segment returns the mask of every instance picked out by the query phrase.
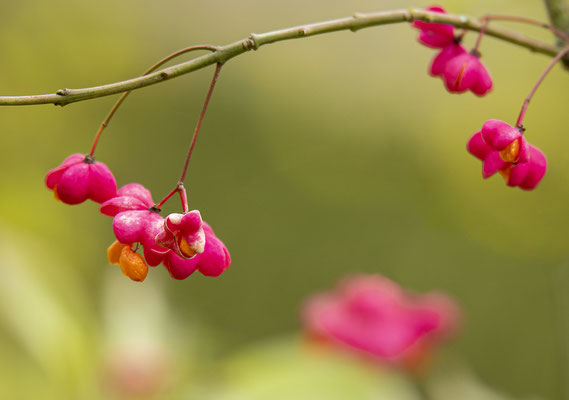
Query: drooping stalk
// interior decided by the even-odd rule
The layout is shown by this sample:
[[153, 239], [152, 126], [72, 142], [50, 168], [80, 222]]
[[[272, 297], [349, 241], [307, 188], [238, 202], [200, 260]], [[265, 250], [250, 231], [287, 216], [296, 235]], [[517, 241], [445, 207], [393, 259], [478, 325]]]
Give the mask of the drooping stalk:
[[[123, 93], [113, 106], [101, 124], [95, 136], [89, 155], [92, 158], [103, 130], [109, 125], [110, 121], [120, 106], [132, 91], [132, 89]], [[208, 45], [197, 45], [184, 48], [173, 53], [160, 60], [144, 72], [142, 76], [147, 75], [174, 58], [192, 51], [203, 50], [216, 51], [217, 47]]]
[[177, 185], [183, 185], [188, 168], [189, 162], [199, 134], [213, 91], [221, 70], [222, 64], [218, 63], [207, 94], [194, 132], [187, 156], [182, 171], [180, 178]]
[[484, 22], [480, 31], [475, 45], [473, 49], [473, 53], [477, 53], [479, 48], [482, 37], [487, 29], [489, 21], [506, 21], [523, 23], [541, 27], [550, 30], [553, 34], [557, 36], [559, 40], [563, 43], [569, 43], [569, 34], [551, 25], [531, 18], [515, 16], [503, 15], [492, 14], [488, 14], [480, 19]]
[[523, 129], [523, 120], [528, 107], [530, 102], [532, 98], [543, 81], [548, 74], [555, 65], [567, 54], [569, 54], [569, 46], [567, 46], [557, 54], [557, 56], [553, 59], [539, 78], [532, 89], [529, 94], [524, 101], [523, 105], [518, 118], [516, 125], [519, 129]]
[[184, 183], [190, 161], [206, 112], [223, 64], [217, 63], [214, 75], [211, 82], [197, 123], [195, 128], [189, 148], [180, 177], [175, 188], [155, 207], [159, 208], [171, 197], [176, 193], [180, 194], [183, 211], [185, 213], [189, 211], [186, 190], [184, 186]]
[[474, 46], [472, 50], [471, 49], [471, 54], [476, 55], [474, 56], [480, 57], [480, 54], [479, 49], [481, 42], [482, 38], [487, 30], [490, 19], [486, 18], [483, 19], [483, 24], [476, 41]]

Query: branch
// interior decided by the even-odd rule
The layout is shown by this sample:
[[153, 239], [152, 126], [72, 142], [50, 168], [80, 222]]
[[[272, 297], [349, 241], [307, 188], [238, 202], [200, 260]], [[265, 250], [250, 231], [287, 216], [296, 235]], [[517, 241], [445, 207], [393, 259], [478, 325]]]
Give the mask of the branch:
[[[365, 28], [396, 23], [411, 22], [415, 20], [452, 25], [456, 27], [479, 32], [485, 21], [469, 17], [450, 14], [443, 14], [421, 10], [409, 9], [365, 14], [357, 13], [353, 16], [334, 20], [316, 23], [259, 34], [251, 34], [248, 38], [220, 47], [214, 52], [158, 71], [147, 75], [111, 84], [81, 89], [62, 89], [53, 94], [22, 96], [0, 96], [0, 106], [7, 105], [23, 105], [52, 104], [63, 106], [70, 103], [112, 95], [148, 86], [174, 78], [206, 67], [213, 64], [224, 63], [233, 58], [250, 50], [256, 50], [262, 46], [276, 42], [307, 37], [344, 30], [356, 31]], [[530, 38], [520, 33], [489, 25], [486, 29], [486, 34], [541, 54], [555, 56], [559, 51], [559, 47]]]
[[[548, 13], [551, 24], [555, 27], [569, 34], [569, 2], [566, 0], [544, 0]], [[566, 68], [569, 68], [569, 57], [566, 56], [563, 60], [563, 62]], [[559, 39], [558, 41], [558, 45], [562, 45], [563, 41]]]

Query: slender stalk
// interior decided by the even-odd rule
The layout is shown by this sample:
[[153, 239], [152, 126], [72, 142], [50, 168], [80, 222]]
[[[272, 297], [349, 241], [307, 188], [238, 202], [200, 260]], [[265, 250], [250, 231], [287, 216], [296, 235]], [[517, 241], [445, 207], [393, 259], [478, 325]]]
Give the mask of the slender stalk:
[[188, 168], [189, 162], [199, 134], [207, 109], [210, 100], [221, 70], [223, 64], [218, 63], [207, 94], [201, 111], [200, 116], [195, 129], [189, 149], [180, 178], [177, 184], [183, 186]]
[[[208, 45], [197, 45], [195, 46], [191, 46], [177, 51], [165, 57], [146, 70], [143, 74], [143, 76], [152, 72], [167, 62], [179, 56], [192, 51], [201, 50], [208, 50], [213, 52], [217, 50], [217, 47]], [[133, 90], [131, 90], [124, 92], [111, 109], [106, 117], [101, 124], [95, 136], [89, 156], [93, 157], [94, 153], [103, 130], [109, 125], [110, 121], [120, 106], [126, 98]]]
[[569, 54], [569, 46], [567, 46], [557, 54], [547, 67], [538, 80], [530, 92], [526, 99], [525, 99], [517, 121], [516, 126], [521, 129], [523, 129], [523, 120], [528, 107], [530, 102], [540, 85], [548, 74], [558, 61], [559, 61], [567, 54]]
[[178, 188], [179, 188], [178, 192], [180, 196], [180, 198], [182, 205], [183, 213], [187, 213], [189, 210], [187, 196], [186, 190], [184, 186], [182, 185], [180, 186], [179, 184]]
[[[106, 85], [81, 89], [62, 89], [53, 94], [22, 96], [0, 96], [0, 105], [20, 105], [53, 104], [63, 106], [71, 103], [125, 92], [159, 83], [206, 67], [213, 64], [224, 63], [231, 59], [248, 51], [257, 49], [265, 45], [277, 42], [348, 30], [353, 31], [376, 26], [414, 21], [418, 20], [435, 23], [447, 24], [467, 30], [478, 31], [482, 29], [483, 22], [475, 18], [451, 14], [445, 14], [415, 9], [405, 9], [365, 14], [358, 13], [353, 16], [334, 20], [310, 24], [259, 34], [252, 34], [247, 38], [219, 48], [216, 52], [139, 77]], [[556, 56], [560, 49], [555, 46], [526, 36], [520, 33], [493, 26], [489, 26], [486, 30], [486, 34], [518, 46], [526, 48], [532, 51], [552, 56]]]
[[177, 184], [177, 186], [163, 199], [162, 199], [160, 203], [154, 206], [154, 208], [159, 209], [171, 198], [174, 194], [179, 193], [182, 206], [184, 214], [185, 212], [186, 214], [189, 210], [186, 190], [183, 184]]
[[194, 131], [190, 145], [181, 174], [176, 186], [156, 207], [159, 208], [170, 198], [176, 193], [179, 193], [182, 205], [183, 211], [185, 213], [189, 211], [186, 189], [185, 189], [184, 184], [185, 178], [188, 170], [189, 162], [191, 158], [206, 112], [223, 64], [219, 63], [217, 65], [209, 88], [197, 123]]
[[531, 18], [514, 16], [492, 14], [488, 14], [481, 18], [481, 21], [484, 21], [476, 42], [474, 47], [472, 51], [473, 54], [480, 54], [478, 50], [483, 36], [487, 28], [490, 21], [497, 21], [497, 20], [523, 23], [538, 26], [549, 30], [561, 40], [562, 42], [567, 43], [569, 42], [569, 35], [563, 31], [551, 25]]
[[156, 205], [154, 207], [158, 209], [162, 209], [161, 208], [172, 196], [180, 191], [179, 187], [177, 185], [176, 188], [175, 188], [168, 194]]
[[517, 22], [534, 25], [540, 27], [550, 30], [551, 32], [564, 42], [569, 42], [569, 34], [558, 28], [554, 26], [531, 18], [514, 16], [503, 15], [491, 14], [487, 14], [483, 19], [504, 21]]
[[478, 49], [479, 49], [481, 42], [482, 38], [487, 30], [488, 26], [490, 20], [487, 18], [482, 19], [484, 20], [483, 24], [476, 41], [474, 46], [471, 52], [472, 54], [478, 56], [476, 57], [480, 57], [480, 53]]

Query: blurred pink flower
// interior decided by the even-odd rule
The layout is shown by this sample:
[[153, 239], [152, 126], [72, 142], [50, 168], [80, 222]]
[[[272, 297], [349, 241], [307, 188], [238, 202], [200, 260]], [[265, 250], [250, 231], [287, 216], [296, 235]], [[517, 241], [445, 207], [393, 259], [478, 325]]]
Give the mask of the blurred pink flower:
[[537, 186], [545, 174], [547, 166], [546, 158], [540, 150], [528, 143], [520, 130], [503, 121], [491, 119], [485, 122], [480, 131], [476, 132], [469, 140], [467, 146], [468, 152], [483, 161], [482, 175], [485, 179], [499, 172], [504, 178], [508, 186], [517, 186], [525, 190], [532, 190]]
[[[418, 38], [419, 42], [429, 47], [441, 50], [432, 60], [429, 72], [431, 76], [440, 76], [443, 80], [448, 91], [452, 93], [460, 93], [470, 90], [478, 96], [483, 96], [492, 89], [493, 83], [488, 71], [479, 59], [480, 54], [476, 49], [469, 52], [460, 44], [461, 37], [455, 37], [454, 27], [450, 25], [425, 22], [421, 21], [413, 21], [412, 26], [421, 30]], [[439, 6], [431, 6], [425, 10], [446, 14], [445, 10]]]
[[452, 43], [442, 49], [432, 60], [429, 72], [431, 76], [439, 76], [444, 78], [445, 73], [447, 65], [450, 61], [459, 56], [468, 52], [462, 45], [456, 43]]
[[57, 167], [51, 170], [46, 174], [45, 181], [46, 186], [53, 191], [56, 199], [68, 204], [72, 205], [81, 203], [88, 199], [101, 203], [115, 196], [117, 189], [117, 185], [114, 177], [112, 173], [106, 165], [100, 162], [95, 162], [93, 158], [82, 154], [76, 153], [68, 157]]
[[447, 60], [442, 77], [448, 91], [452, 93], [461, 93], [470, 90], [477, 96], [482, 96], [489, 92], [492, 88], [493, 84], [492, 80], [487, 70], [480, 60], [480, 56], [476, 51], [470, 52], [463, 51]]
[[[421, 21], [413, 21], [412, 26], [421, 30], [417, 39], [420, 43], [428, 47], [435, 48], [443, 48], [451, 44], [455, 41], [454, 28], [452, 25], [432, 23]], [[427, 8], [425, 10], [445, 14], [447, 13], [441, 6], [434, 5]]]
[[459, 323], [459, 310], [457, 305], [443, 294], [433, 293], [418, 295], [407, 293], [397, 284], [379, 275], [360, 275], [341, 281], [337, 288], [329, 292], [314, 295], [307, 300], [302, 311], [302, 316], [305, 328], [310, 338], [357, 352], [385, 363], [412, 367], [422, 359], [431, 348], [454, 333]]
[[453, 43], [443, 48], [433, 59], [429, 72], [431, 76], [440, 76], [443, 80], [448, 91], [452, 93], [461, 93], [470, 90], [475, 94], [482, 97], [492, 89], [493, 83], [489, 74], [477, 55], [470, 54], [461, 44]]
[[165, 354], [157, 350], [143, 349], [129, 350], [131, 349], [122, 349], [108, 355], [102, 366], [102, 377], [104, 386], [111, 392], [121, 398], [143, 398], [148, 399], [164, 393], [172, 384], [172, 366], [170, 361]]

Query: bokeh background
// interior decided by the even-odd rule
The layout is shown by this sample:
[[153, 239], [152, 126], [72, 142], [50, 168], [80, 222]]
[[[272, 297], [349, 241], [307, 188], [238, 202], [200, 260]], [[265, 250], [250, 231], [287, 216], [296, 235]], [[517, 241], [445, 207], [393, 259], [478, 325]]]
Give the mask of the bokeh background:
[[[0, 107], [0, 239], [0, 398], [95, 398], [117, 395], [113, 383], [123, 370], [142, 369], [151, 392], [167, 386], [165, 398], [239, 398], [232, 382], [253, 386], [274, 367], [276, 354], [294, 358], [300, 306], [308, 294], [331, 287], [339, 278], [357, 272], [380, 273], [415, 291], [442, 290], [454, 296], [463, 308], [465, 325], [459, 338], [447, 348], [448, 357], [493, 390], [517, 398], [559, 399], [566, 395], [569, 306], [568, 222], [569, 168], [567, 124], [568, 72], [557, 66], [538, 93], [526, 116], [527, 138], [546, 153], [550, 165], [546, 177], [534, 193], [506, 187], [499, 176], [483, 182], [480, 162], [465, 152], [465, 141], [490, 117], [515, 122], [522, 101], [550, 58], [487, 37], [481, 49], [496, 86], [485, 98], [448, 94], [440, 81], [425, 73], [434, 52], [416, 43], [416, 31], [400, 24], [274, 44], [231, 60], [222, 71], [190, 167], [187, 183], [191, 208], [198, 208], [229, 248], [234, 264], [216, 280], [196, 275], [184, 281], [173, 281], [163, 267], [152, 269], [144, 285], [131, 282], [106, 261], [106, 248], [113, 240], [110, 218], [100, 215], [92, 202], [72, 207], [56, 202], [43, 184], [44, 174], [73, 152], [88, 152], [95, 130], [116, 98], [104, 98], [65, 106]], [[164, 55], [191, 44], [226, 44], [260, 32], [364, 12], [430, 5], [427, 1], [219, 0], [142, 2], [133, 0], [88, 2], [27, 0], [0, 3], [0, 92], [4, 95], [48, 93], [64, 87], [79, 88], [132, 78]], [[213, 71], [209, 68], [132, 94], [102, 137], [97, 157], [112, 169], [120, 185], [135, 181], [149, 187], [157, 201], [174, 187]], [[534, 0], [465, 1], [448, 0], [444, 4], [448, 11], [476, 16], [491, 12], [547, 19], [542, 2]], [[297, 375], [353, 376], [329, 361], [295, 361]], [[549, 41], [548, 31], [504, 24]], [[299, 384], [282, 398], [301, 398]], [[476, 35], [469, 32], [465, 42], [472, 46]], [[165, 210], [180, 211], [175, 200]]]

